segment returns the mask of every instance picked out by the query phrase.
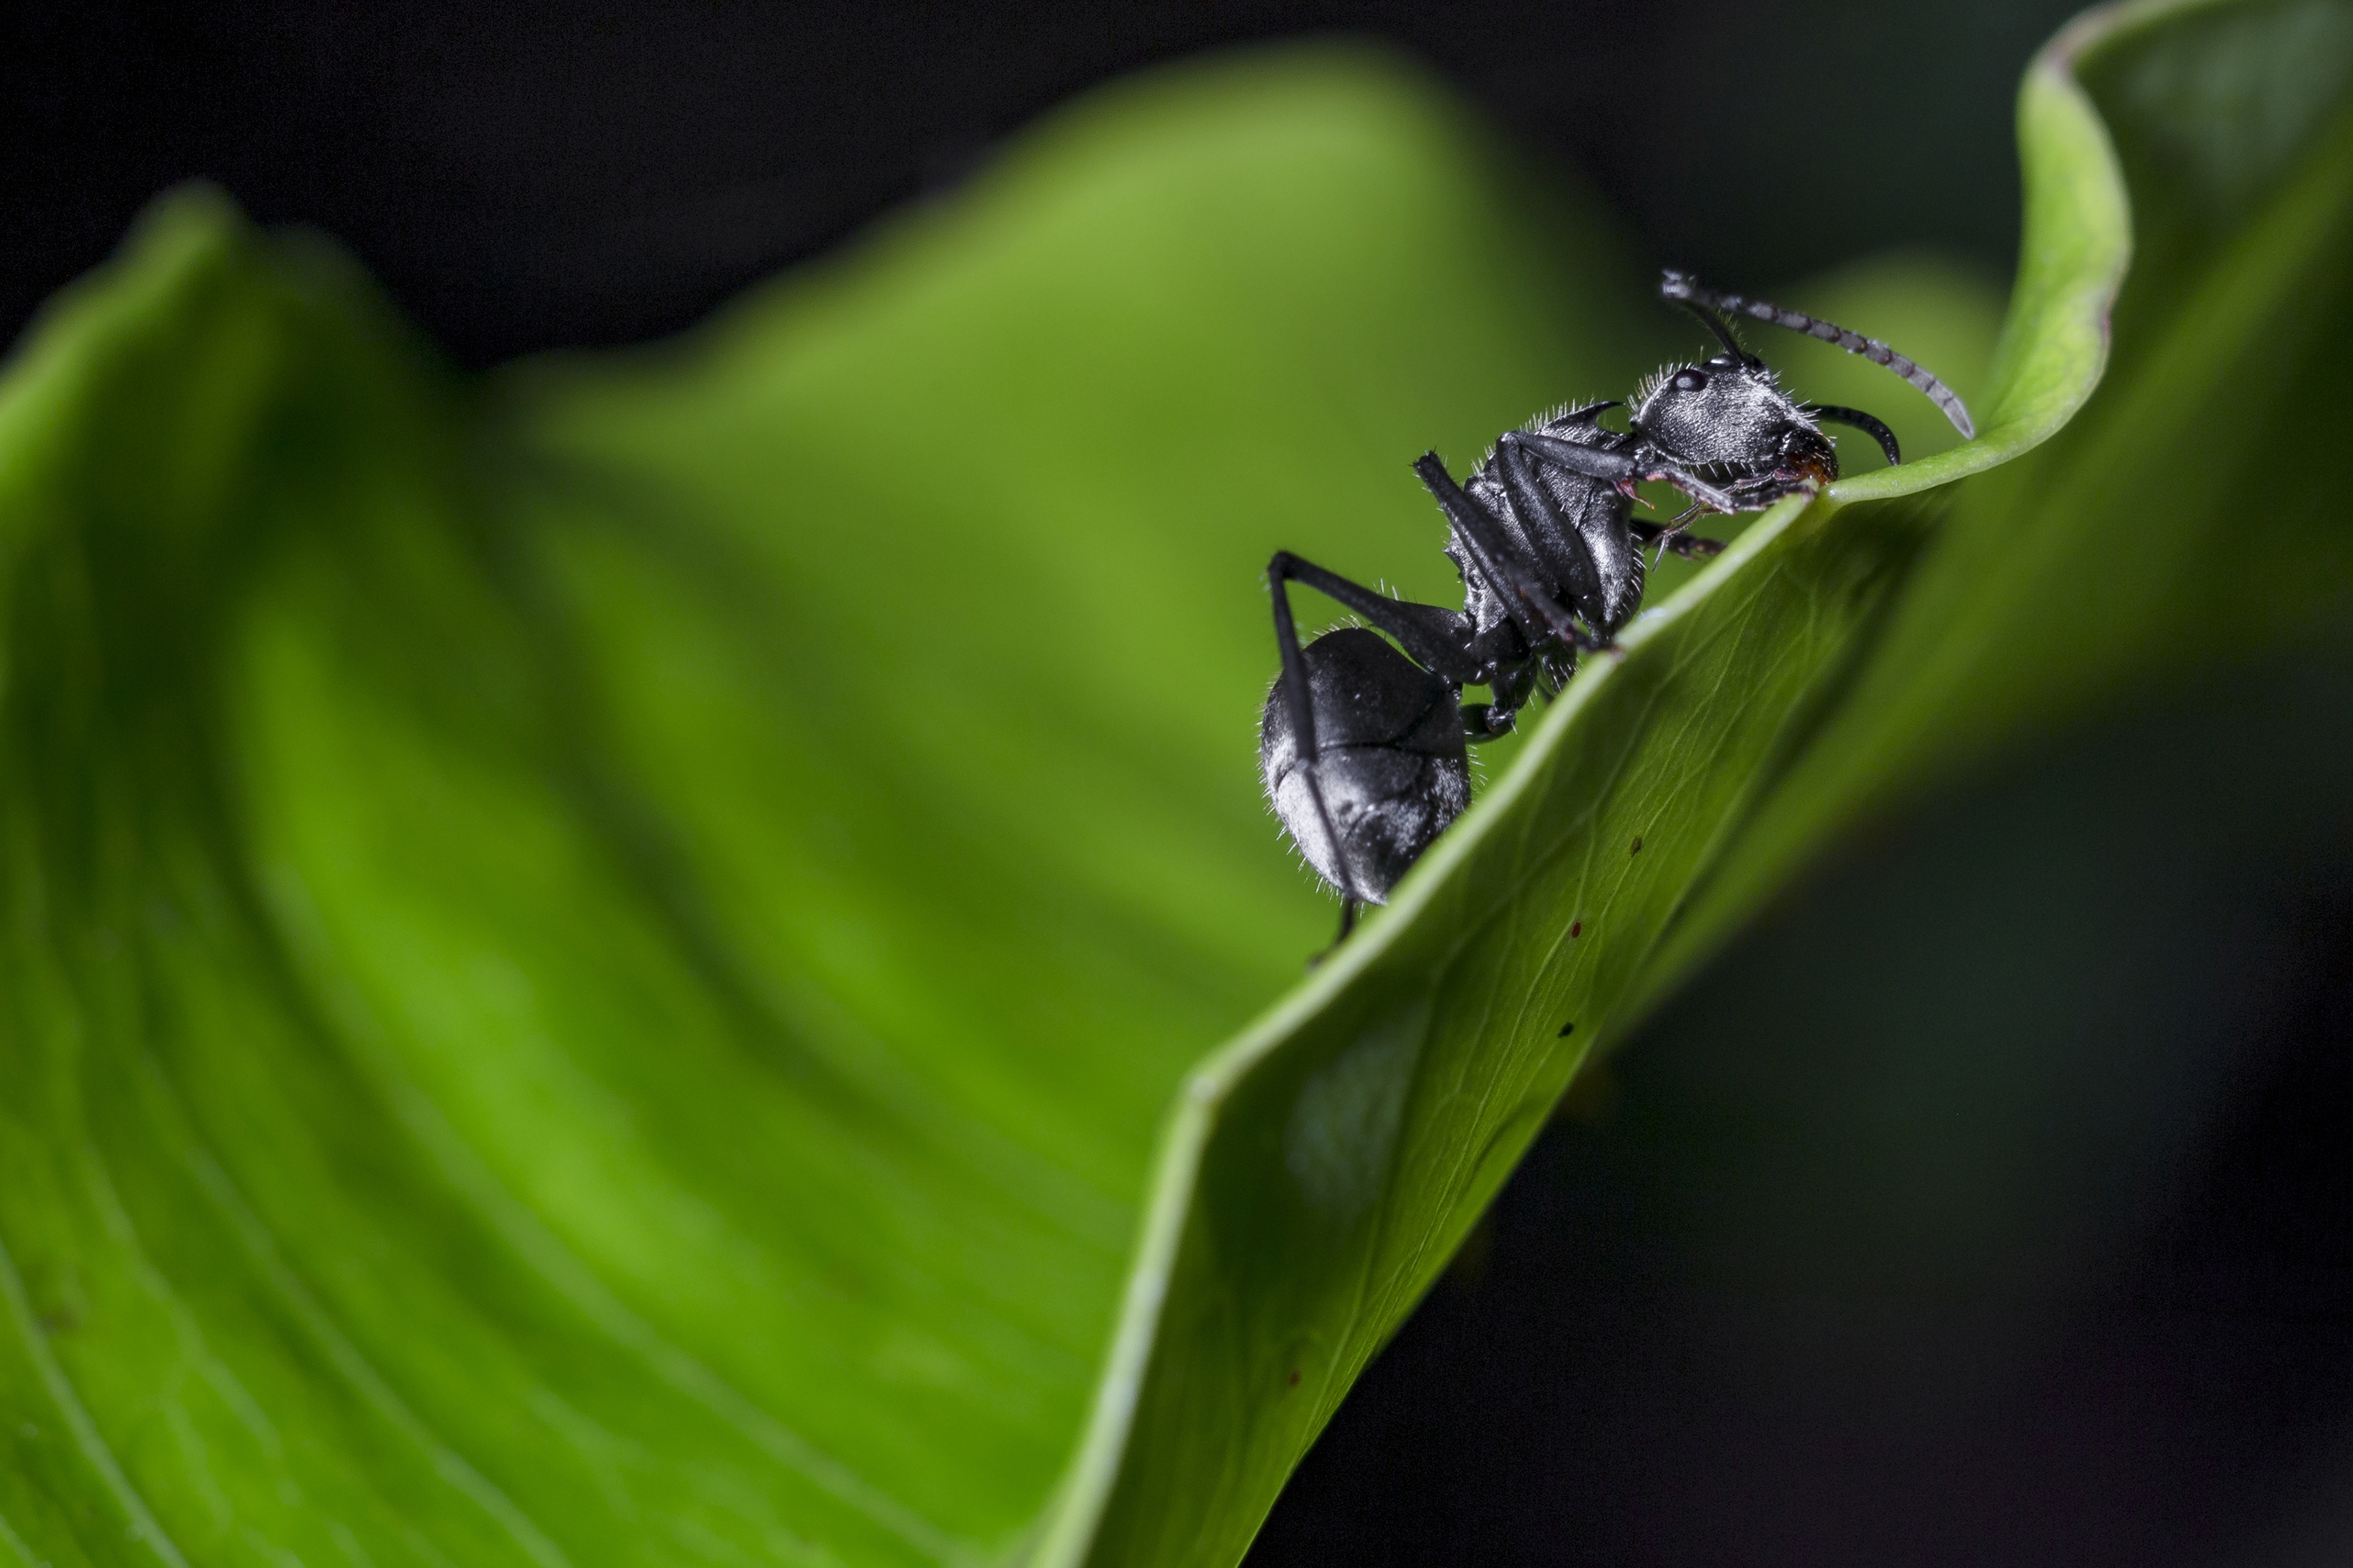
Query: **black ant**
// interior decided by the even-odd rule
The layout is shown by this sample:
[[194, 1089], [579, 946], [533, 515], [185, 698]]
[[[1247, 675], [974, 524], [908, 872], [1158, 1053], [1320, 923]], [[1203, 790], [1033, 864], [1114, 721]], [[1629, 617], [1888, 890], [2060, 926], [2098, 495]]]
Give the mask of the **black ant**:
[[[1449, 554], [1464, 583], [1463, 609], [1396, 600], [1282, 551], [1267, 568], [1282, 671], [1262, 714], [1261, 763], [1269, 799], [1294, 844], [1343, 898], [1340, 936], [1346, 937], [1363, 903], [1378, 903], [1470, 800], [1467, 744], [1507, 733], [1531, 697], [1556, 695], [1573, 673], [1577, 652], [1606, 648], [1639, 606], [1646, 575], [1641, 546], [1705, 557], [1723, 546], [1683, 531], [1699, 514], [1751, 511], [1838, 478], [1836, 453], [1819, 425], [1842, 423], [1872, 436], [1894, 465], [1902, 459], [1892, 430], [1860, 409], [1797, 402], [1782, 391], [1772, 370], [1740, 346], [1724, 313], [1743, 314], [1827, 340], [1894, 370], [1937, 404], [1966, 437], [1975, 433], [1961, 401], [1931, 374], [1884, 345], [1810, 316], [1702, 288], [1685, 273], [1666, 271], [1660, 293], [1700, 318], [1724, 350], [1705, 362], [1672, 367], [1637, 390], [1623, 434], [1599, 423], [1615, 401], [1558, 410], [1504, 436], [1461, 485], [1433, 452], [1414, 465], [1450, 523]], [[1300, 645], [1286, 592], [1293, 580], [1320, 590], [1379, 630], [1346, 626]], [[1689, 498], [1690, 508], [1666, 524], [1630, 516], [1641, 481], [1669, 482]], [[1461, 705], [1466, 685], [1489, 687], [1491, 703]]]

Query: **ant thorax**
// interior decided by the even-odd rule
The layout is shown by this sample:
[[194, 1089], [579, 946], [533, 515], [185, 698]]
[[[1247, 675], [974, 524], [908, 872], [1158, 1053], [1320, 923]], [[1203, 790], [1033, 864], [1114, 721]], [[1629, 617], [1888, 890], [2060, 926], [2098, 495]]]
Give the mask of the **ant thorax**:
[[1838, 477], [1832, 447], [1803, 406], [1782, 391], [1771, 370], [1718, 355], [1702, 363], [1672, 367], [1641, 387], [1630, 417], [1634, 429], [1662, 452], [1694, 469], [1745, 479], [1781, 469], [1810, 474], [1826, 482]]
[[[1463, 487], [1545, 580], [1543, 584], [1564, 604], [1576, 602], [1578, 590], [1594, 597], [1582, 606], [1600, 625], [1613, 629], [1633, 615], [1643, 591], [1643, 560], [1624, 537], [1628, 502], [1611, 484], [1552, 466], [1538, 467], [1534, 477], [1557, 510], [1557, 519], [1548, 519], [1514, 505], [1498, 470], [1495, 450], [1488, 451], [1465, 480]], [[1615, 402], [1560, 405], [1528, 421], [1521, 429], [1607, 452], [1630, 445], [1630, 437], [1601, 427], [1598, 417]], [[1477, 572], [1464, 569], [1466, 552], [1458, 533], [1451, 536], [1446, 552], [1462, 573], [1466, 613], [1478, 631], [1488, 632], [1510, 620], [1508, 606]]]

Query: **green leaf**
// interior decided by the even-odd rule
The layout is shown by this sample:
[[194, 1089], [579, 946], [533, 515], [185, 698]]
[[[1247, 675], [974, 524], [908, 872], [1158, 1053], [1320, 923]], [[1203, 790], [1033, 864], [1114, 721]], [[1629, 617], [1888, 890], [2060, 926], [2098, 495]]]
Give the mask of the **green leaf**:
[[[1733, 918], [1686, 908], [1747, 843], [1744, 831], [1844, 689], [1929, 536], [1936, 487], [2013, 459], [2059, 429], [2097, 384], [2106, 353], [2106, 315], [2129, 250], [2125, 195], [2104, 127], [2059, 54], [2046, 50], [2021, 90], [2021, 128], [2028, 195], [2022, 267], [1987, 384], [1954, 373], [1980, 411], [1977, 440], [1777, 506], [1704, 573], [1624, 633], [1622, 659], [1589, 664], [1538, 729], [1508, 777], [1416, 868], [1388, 913], [1304, 988], [1195, 1075], [1162, 1171], [1153, 1232], [1164, 1273], [1132, 1287], [1122, 1343], [1143, 1384], [1132, 1415], [1105, 1400], [1089, 1438], [1105, 1498], [1100, 1522], [1071, 1523], [1067, 1539], [1099, 1563], [1235, 1559], [1289, 1470], [1348, 1384], [1430, 1282], [1534, 1137], [1579, 1063], [1632, 1026], [1673, 978], [1726, 934]], [[1271, 1194], [1306, 1188], [1303, 1151], [1335, 1137], [1319, 1130], [1318, 1104], [1376, 1072], [1394, 1077], [1393, 1100], [1345, 1141], [1373, 1149], [1353, 1213], [1271, 1212]], [[1886, 405], [1870, 368], [1779, 354], [1809, 395]], [[1303, 1413], [1282, 1404], [1282, 1363], [1304, 1363], [1318, 1397]], [[1915, 343], [1894, 324], [1800, 292], [1791, 301]]]
[[[2261, 450], [2326, 450], [2320, 357], [2345, 304], [2327, 259], [2341, 180], [2333, 7], [2272, 5], [2084, 26], [2043, 57], [2021, 98], [2028, 253], [1990, 371], [1970, 374], [1986, 311], [1966, 276], [1885, 260], [1793, 295], [1953, 370], [1986, 435], [1767, 516], [1586, 671], [1368, 931], [1246, 1030], [1329, 927], [1257, 799], [1251, 731], [1271, 664], [1259, 569], [1277, 544], [1435, 598], [1451, 577], [1406, 462], [1432, 443], [1460, 464], [1538, 405], [1619, 390], [1685, 342], [1588, 211], [1551, 209], [1421, 81], [1380, 58], [1324, 48], [1186, 69], [1108, 92], [1046, 126], [988, 178], [653, 352], [530, 364], [470, 385], [438, 372], [345, 265], [312, 241], [257, 236], [202, 195], [159, 208], [117, 265], [57, 304], [0, 389], [0, 1545], [31, 1562], [1233, 1562], [1304, 1447], [1538, 1130], [1568, 1075], [1857, 816], [2169, 667], [2189, 620], [2282, 636], [2338, 603], [2337, 558], [2248, 574], [2227, 507]], [[2054, 442], [2097, 378], [2126, 229], [2108, 132], [2068, 72], [2082, 60], [2163, 257], [2119, 306], [2117, 376]], [[1883, 372], [1777, 351], [1809, 392], [1895, 409]], [[2128, 538], [2148, 570], [2077, 603]]]
[[1841, 833], [1936, 785], [1957, 786], [2008, 751], [2042, 744], [2065, 725], [2160, 689], [2227, 679], [2232, 668], [2330, 636], [2353, 605], [2353, 542], [2341, 500], [2319, 468], [2281, 455], [2327, 450], [2348, 408], [2332, 347], [2347, 331], [2346, 228], [2353, 194], [2353, 129], [2345, 91], [2353, 76], [2353, 12], [2289, 3], [2156, 9], [2161, 27], [2096, 13], [2055, 39], [2044, 61], [2076, 64], [2119, 132], [2144, 257], [2116, 308], [2118, 363], [2099, 398], [2055, 440], [1959, 492], [1916, 569], [1854, 660], [1852, 683], [1786, 768], [1680, 918], [1651, 977], [1654, 987], [1687, 969]]
[[1449, 573], [1407, 462], [1432, 437], [1469, 448], [1559, 392], [1560, 368], [1620, 388], [1662, 352], [1641, 289], [1588, 216], [1531, 215], [1524, 186], [1422, 81], [1377, 58], [1324, 50], [1176, 75], [1076, 110], [984, 184], [655, 354], [530, 367], [472, 388], [435, 372], [343, 264], [310, 242], [258, 237], [201, 195], [162, 209], [116, 267], [58, 304], [11, 374], [0, 416], [6, 687], [0, 689], [0, 1518], [36, 1557], [594, 1562], [737, 1555], [840, 1563], [1005, 1559], [1035, 1542], [1088, 1416], [1146, 1198], [1156, 1126], [1190, 1067], [1296, 977], [1331, 915], [1280, 847], [1258, 795], [1250, 738], [1271, 647], [1258, 574], [1274, 539], [1397, 567], [1433, 594]]

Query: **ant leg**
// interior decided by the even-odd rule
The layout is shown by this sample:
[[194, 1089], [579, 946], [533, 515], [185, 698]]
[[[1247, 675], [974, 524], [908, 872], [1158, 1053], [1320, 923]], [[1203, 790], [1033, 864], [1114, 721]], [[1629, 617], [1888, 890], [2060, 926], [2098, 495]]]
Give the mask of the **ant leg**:
[[1644, 544], [1658, 542], [1666, 550], [1683, 557], [1696, 559], [1711, 557], [1725, 549], [1725, 541], [1692, 535], [1684, 526], [1701, 509], [1694, 508], [1665, 524], [1644, 520], [1630, 520], [1629, 530], [1637, 542]]
[[1735, 502], [1733, 510], [1743, 512], [1762, 510], [1791, 495], [1814, 492], [1818, 488], [1817, 481], [1809, 476], [1765, 476], [1737, 482], [1731, 488]]
[[1469, 617], [1443, 607], [1390, 598], [1286, 552], [1278, 552], [1269, 563], [1268, 578], [1279, 601], [1282, 598], [1282, 582], [1297, 581], [1327, 595], [1395, 639], [1415, 662], [1456, 685], [1482, 683], [1486, 665], [1475, 654]]
[[1605, 635], [1630, 616], [1641, 592], [1641, 567], [1625, 531], [1626, 506], [1608, 491], [1598, 499], [1605, 512], [1599, 525], [1588, 525], [1584, 515], [1573, 525], [1550, 490], [1537, 481], [1525, 432], [1509, 432], [1497, 442], [1496, 465], [1513, 505], [1523, 517], [1537, 520], [1564, 543], [1569, 579], [1566, 584], [1577, 610], [1591, 626]]
[[1461, 709], [1466, 743], [1477, 744], [1513, 733], [1515, 728], [1515, 710], [1498, 704], [1463, 704]]
[[1677, 463], [1662, 459], [1641, 462], [1625, 455], [1537, 433], [1510, 431], [1504, 439], [1520, 445], [1539, 458], [1567, 471], [1609, 483], [1632, 499], [1632, 485], [1639, 480], [1666, 481], [1714, 510], [1728, 512], [1737, 510], [1730, 494]]
[[1340, 949], [1356, 929], [1364, 902], [1355, 897], [1344, 895], [1338, 928], [1333, 942], [1328, 947], [1313, 954], [1307, 959], [1305, 967], [1311, 973]]
[[1441, 607], [1391, 599], [1285, 552], [1278, 552], [1270, 562], [1267, 574], [1282, 667], [1281, 691], [1317, 826], [1329, 850], [1343, 903], [1340, 939], [1347, 937], [1366, 900], [1350, 871], [1316, 769], [1320, 759], [1313, 696], [1287, 590], [1288, 582], [1296, 580], [1318, 589], [1397, 638], [1409, 655], [1441, 679], [1455, 685], [1486, 679], [1486, 669], [1474, 652], [1468, 617]]
[[1871, 436], [1878, 444], [1891, 467], [1900, 465], [1902, 461], [1898, 441], [1890, 427], [1872, 415], [1861, 410], [1839, 405], [1810, 405], [1803, 410], [1815, 420], [1845, 425]]
[[1416, 462], [1415, 470], [1439, 503], [1475, 567], [1532, 646], [1551, 638], [1580, 648], [1594, 649], [1608, 646], [1582, 630], [1522, 563], [1497, 519], [1459, 487], [1434, 451]]
[[1352, 910], [1360, 899], [1317, 775], [1318, 753], [1312, 694], [1287, 594], [1286, 555], [1277, 554], [1267, 574], [1272, 595], [1274, 626], [1282, 668], [1281, 684], [1304, 782], [1335, 868], [1344, 902], [1343, 937], [1353, 923]]

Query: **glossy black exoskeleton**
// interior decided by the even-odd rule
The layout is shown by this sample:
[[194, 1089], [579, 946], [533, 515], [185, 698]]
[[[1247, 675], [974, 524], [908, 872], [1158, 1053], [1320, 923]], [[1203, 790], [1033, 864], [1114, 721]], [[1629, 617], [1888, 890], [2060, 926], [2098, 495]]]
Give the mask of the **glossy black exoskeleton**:
[[1301, 767], [1299, 735], [1282, 701], [1270, 700], [1261, 730], [1261, 768], [1274, 808], [1284, 822], [1317, 823], [1325, 813], [1338, 832], [1293, 834], [1311, 865], [1333, 886], [1386, 893], [1470, 800], [1470, 784], [1465, 730], [1456, 686], [1411, 662], [1376, 633], [1362, 627], [1342, 627], [1318, 638], [1301, 651], [1314, 722], [1314, 766]]
[[[1741, 347], [1721, 312], [1746, 314], [1828, 340], [1894, 370], [1940, 405], [1965, 436], [1972, 433], [1966, 409], [1935, 377], [1881, 343], [1800, 313], [1702, 289], [1685, 274], [1667, 272], [1661, 294], [1700, 316], [1724, 350], [1705, 362], [1672, 367], [1638, 390], [1623, 433], [1599, 423], [1610, 401], [1560, 410], [1506, 435], [1460, 485], [1432, 452], [1414, 466], [1450, 524], [1448, 552], [1463, 579], [1463, 609], [1396, 600], [1282, 551], [1267, 569], [1282, 670], [1262, 713], [1261, 759], [1267, 795], [1295, 845], [1343, 897], [1342, 936], [1364, 902], [1385, 902], [1395, 884], [1469, 802], [1468, 743], [1507, 732], [1530, 698], [1556, 694], [1573, 672], [1577, 652], [1605, 647], [1638, 609], [1646, 576], [1641, 545], [1704, 556], [1722, 547], [1683, 531], [1700, 513], [1747, 511], [1837, 478], [1836, 454], [1820, 425], [1843, 423], [1873, 436], [1893, 464], [1901, 460], [1894, 434], [1871, 414], [1790, 398], [1769, 368]], [[1293, 580], [1320, 590], [1395, 642], [1358, 626], [1332, 632], [1302, 647], [1286, 593]], [[1667, 524], [1632, 518], [1637, 481], [1667, 481], [1689, 497], [1691, 508]], [[1491, 702], [1462, 706], [1465, 685], [1487, 686]]]

